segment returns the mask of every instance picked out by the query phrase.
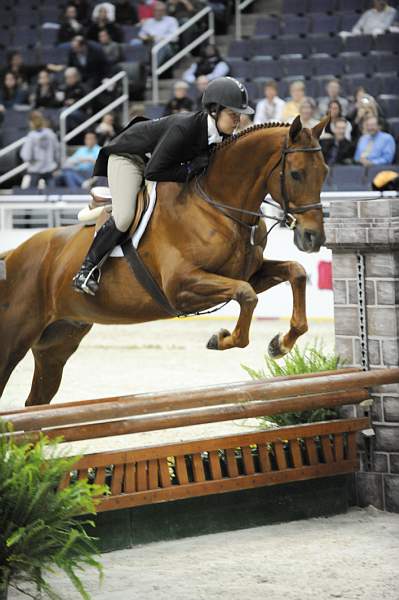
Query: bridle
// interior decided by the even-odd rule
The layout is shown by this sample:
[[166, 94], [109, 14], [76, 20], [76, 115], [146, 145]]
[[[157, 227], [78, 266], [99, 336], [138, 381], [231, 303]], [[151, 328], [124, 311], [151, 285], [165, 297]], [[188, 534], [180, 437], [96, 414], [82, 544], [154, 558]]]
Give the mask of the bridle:
[[[266, 184], [274, 171], [280, 166], [279, 178], [280, 184], [280, 192], [282, 199], [282, 207], [275, 201], [264, 199], [264, 203], [268, 204], [283, 211], [283, 215], [280, 217], [266, 215], [262, 210], [256, 211], [235, 207], [213, 200], [205, 191], [200, 184], [200, 177], [197, 177], [195, 181], [196, 190], [201, 198], [240, 225], [250, 230], [250, 243], [254, 245], [256, 232], [260, 218], [268, 217], [276, 221], [275, 225], [280, 223], [288, 227], [292, 230], [296, 228], [297, 220], [294, 214], [302, 214], [308, 211], [316, 209], [322, 209], [322, 203], [313, 203], [303, 205], [289, 209], [289, 200], [287, 196], [285, 178], [286, 172], [286, 160], [287, 154], [295, 153], [316, 152], [322, 152], [320, 145], [316, 147], [306, 147], [292, 148], [288, 147], [288, 135], [284, 141], [280, 156], [267, 177]], [[256, 223], [252, 225], [229, 213], [229, 211], [245, 215], [256, 217]]]

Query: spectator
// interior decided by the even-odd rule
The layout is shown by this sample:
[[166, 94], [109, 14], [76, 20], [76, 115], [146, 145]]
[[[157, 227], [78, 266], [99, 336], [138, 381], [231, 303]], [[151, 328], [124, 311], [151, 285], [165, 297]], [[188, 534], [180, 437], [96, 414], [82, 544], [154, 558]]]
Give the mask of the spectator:
[[292, 122], [299, 113], [300, 104], [305, 97], [305, 85], [302, 80], [298, 80], [291, 83], [289, 88], [290, 94], [291, 99], [287, 101], [283, 109], [282, 118], [284, 122]]
[[254, 124], [254, 116], [252, 113], [251, 115], [247, 114], [241, 114], [240, 117], [240, 121], [238, 126], [236, 132], [239, 132], [249, 128], [250, 127]]
[[99, 30], [98, 36], [98, 40], [103, 50], [107, 60], [108, 70], [109, 74], [112, 74], [112, 67], [123, 60], [123, 54], [122, 49], [120, 44], [112, 40], [109, 33], [107, 29]]
[[26, 91], [23, 90], [19, 84], [15, 76], [12, 72], [7, 72], [5, 75], [1, 85], [0, 92], [0, 105], [7, 109], [12, 109], [15, 105], [26, 104], [28, 100]]
[[174, 95], [171, 99], [166, 105], [164, 115], [165, 116], [180, 112], [190, 112], [193, 107], [193, 101], [187, 96], [189, 85], [184, 81], [177, 81], [174, 85]]
[[391, 164], [395, 155], [395, 141], [392, 135], [381, 131], [377, 116], [368, 116], [364, 122], [364, 132], [358, 141], [355, 153], [355, 161], [366, 167], [372, 165], [387, 164]]
[[[156, 2], [154, 6], [154, 17], [145, 20], [140, 30], [139, 35], [140, 40], [145, 43], [153, 43], [155, 44], [174, 34], [178, 28], [178, 23], [176, 19], [166, 14], [166, 5], [162, 2]], [[174, 55], [174, 50], [172, 44], [168, 42], [158, 53], [158, 64], [162, 64]]]
[[300, 105], [299, 109], [299, 113], [301, 120], [302, 126], [311, 129], [318, 123], [318, 119], [315, 118], [316, 104], [312, 97], [304, 97]]
[[[61, 90], [60, 99], [63, 107], [67, 107], [71, 106], [76, 102], [85, 96], [87, 92], [81, 83], [81, 77], [77, 68], [73, 67], [68, 67], [64, 73], [64, 85]], [[87, 117], [84, 106], [81, 108], [76, 110], [67, 117], [67, 129], [72, 129], [83, 122]]]
[[114, 0], [113, 4], [115, 5], [115, 20], [117, 24], [124, 25], [135, 25], [138, 21], [138, 17], [137, 10], [134, 4], [129, 0]]
[[383, 0], [373, 0], [374, 7], [366, 11], [359, 19], [352, 29], [352, 33], [356, 35], [365, 34], [378, 35], [383, 33], [388, 30], [395, 20], [396, 12], [395, 8], [389, 6], [387, 2]]
[[341, 116], [336, 119], [335, 121], [333, 134], [328, 137], [321, 138], [320, 142], [325, 160], [328, 165], [341, 164], [350, 164], [353, 162], [354, 148], [353, 144], [346, 138], [347, 127], [348, 123], [346, 119]]
[[60, 106], [60, 102], [57, 96], [57, 92], [56, 88], [51, 80], [50, 75], [47, 70], [44, 69], [39, 72], [36, 87], [30, 98], [30, 103], [32, 107], [36, 109], [41, 108], [55, 108]]
[[93, 11], [92, 18], [92, 22], [87, 31], [87, 38], [90, 40], [97, 41], [99, 32], [105, 29], [109, 34], [111, 40], [121, 43], [123, 42], [123, 31], [115, 23], [115, 7], [111, 4], [107, 3], [103, 3], [96, 6]]
[[207, 77], [204, 75], [202, 75], [197, 78], [195, 85], [197, 93], [197, 98], [195, 102], [195, 107], [199, 110], [203, 109], [202, 108], [202, 97], [204, 92], [207, 87], [209, 82]]
[[142, 23], [147, 19], [154, 17], [154, 8], [157, 0], [140, 0], [137, 6], [138, 19]]
[[201, 49], [200, 57], [198, 62], [191, 65], [183, 74], [183, 79], [189, 83], [194, 83], [199, 76], [206, 76], [208, 81], [209, 82], [216, 78], [228, 75], [230, 69], [228, 65], [221, 56], [216, 46], [211, 44], [208, 44]]
[[256, 110], [254, 120], [255, 124], [272, 122], [275, 121], [279, 122], [282, 121], [282, 116], [285, 103], [278, 95], [277, 82], [270, 80], [265, 83], [264, 90], [264, 94], [265, 98], [259, 101], [256, 106]]
[[381, 125], [385, 128], [386, 124], [378, 105], [374, 98], [365, 92], [364, 88], [359, 88], [356, 93], [356, 102], [352, 111], [346, 115], [352, 126], [352, 139], [355, 143], [363, 133], [363, 125], [366, 118], [370, 116], [374, 116], [377, 117]]
[[111, 113], [107, 113], [109, 114], [104, 115], [101, 121], [96, 128], [95, 131], [99, 145], [102, 146], [109, 142], [116, 134], [115, 125], [115, 116]]
[[57, 42], [59, 44], [70, 42], [76, 35], [83, 34], [83, 26], [78, 20], [78, 14], [76, 6], [72, 4], [68, 4], [66, 7], [63, 19], [62, 19], [60, 27], [58, 31]]
[[[337, 100], [331, 100], [328, 106], [327, 111], [330, 115], [330, 122], [326, 126], [322, 137], [333, 137], [335, 131], [335, 127], [337, 120], [341, 120], [343, 118], [341, 103]], [[352, 124], [344, 118], [346, 125], [346, 129], [345, 136], [348, 141], [351, 141]]]
[[106, 69], [107, 65], [105, 53], [99, 45], [90, 41], [86, 41], [82, 36], [75, 36], [71, 43], [71, 47], [68, 59], [68, 66], [77, 67], [85, 84], [90, 89], [99, 86], [106, 75]]
[[82, 187], [82, 184], [91, 177], [96, 160], [100, 150], [100, 147], [97, 142], [97, 138], [95, 132], [87, 132], [84, 137], [84, 145], [76, 150], [72, 156], [67, 159], [66, 166], [62, 170], [58, 180], [58, 184], [64, 182], [67, 187], [74, 189]]
[[88, 0], [69, 0], [68, 4], [74, 5], [77, 11], [77, 20], [81, 23], [85, 25], [88, 22], [89, 18], [89, 14], [90, 4]]
[[50, 63], [46, 65], [28, 65], [24, 64], [24, 60], [20, 51], [11, 51], [7, 57], [7, 64], [1, 73], [1, 79], [4, 78], [5, 73], [9, 72], [13, 73], [17, 80], [18, 84], [23, 91], [28, 91], [31, 80], [36, 77], [39, 71], [45, 68], [49, 71], [53, 71], [55, 72], [63, 70], [64, 66]]
[[[196, 13], [202, 8], [204, 8], [204, 4], [198, 0], [168, 0], [166, 3], [167, 11], [169, 15], [176, 18], [180, 26], [187, 22]], [[200, 33], [200, 29], [201, 25], [198, 21], [196, 24], [181, 34], [181, 47], [185, 47], [195, 39]]]
[[331, 101], [338, 101], [340, 104], [342, 112], [342, 116], [346, 116], [348, 111], [349, 103], [347, 99], [341, 96], [341, 87], [340, 82], [336, 79], [330, 79], [326, 85], [326, 89], [327, 95], [319, 99], [318, 108], [320, 117], [325, 116], [328, 111], [328, 106]]
[[40, 111], [34, 111], [30, 114], [29, 125], [31, 130], [26, 137], [20, 153], [22, 160], [28, 163], [28, 174], [30, 177], [30, 187], [37, 187], [40, 180], [44, 180], [47, 185], [51, 185], [53, 181], [53, 175], [58, 165], [60, 156], [58, 139], [53, 131], [46, 126], [46, 122]]

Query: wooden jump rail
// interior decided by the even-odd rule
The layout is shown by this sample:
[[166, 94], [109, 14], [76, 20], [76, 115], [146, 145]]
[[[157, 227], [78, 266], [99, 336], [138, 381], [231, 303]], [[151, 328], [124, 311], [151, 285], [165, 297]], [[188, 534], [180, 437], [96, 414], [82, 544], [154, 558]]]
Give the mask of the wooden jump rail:
[[[353, 472], [358, 469], [356, 433], [370, 427], [368, 416], [349, 419], [339, 419], [247, 433], [115, 451], [108, 451], [85, 455], [75, 464], [73, 472], [65, 475], [60, 488], [67, 486], [76, 478], [109, 484], [111, 493], [101, 500], [98, 510], [103, 511], [191, 497]], [[353, 369], [217, 386], [174, 392], [134, 395], [32, 408], [0, 414], [1, 418], [11, 423], [17, 440], [35, 440], [43, 431], [51, 438], [62, 436], [67, 441], [90, 439], [199, 424], [323, 408], [333, 408], [348, 404], [360, 404], [369, 398], [367, 387], [399, 382], [399, 368], [361, 372]]]

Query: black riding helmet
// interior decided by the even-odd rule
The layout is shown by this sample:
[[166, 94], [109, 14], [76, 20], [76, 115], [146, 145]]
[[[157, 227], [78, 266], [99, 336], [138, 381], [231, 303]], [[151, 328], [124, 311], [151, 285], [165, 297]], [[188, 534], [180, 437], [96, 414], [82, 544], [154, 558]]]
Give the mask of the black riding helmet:
[[250, 115], [254, 113], [254, 111], [248, 104], [248, 94], [244, 85], [237, 80], [231, 77], [219, 77], [210, 82], [205, 91], [202, 98], [202, 106], [206, 109], [213, 105], [230, 109], [237, 113]]

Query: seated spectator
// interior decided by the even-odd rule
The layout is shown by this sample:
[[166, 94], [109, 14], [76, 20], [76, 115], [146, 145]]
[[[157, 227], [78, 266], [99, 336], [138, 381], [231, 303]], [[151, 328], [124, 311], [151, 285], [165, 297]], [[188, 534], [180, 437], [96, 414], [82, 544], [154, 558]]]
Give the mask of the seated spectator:
[[365, 34], [378, 35], [386, 32], [395, 21], [396, 12], [395, 8], [389, 6], [387, 2], [383, 0], [373, 0], [374, 7], [366, 11], [359, 19], [352, 29], [352, 34], [358, 35]]
[[68, 4], [75, 6], [77, 13], [77, 20], [81, 23], [85, 25], [89, 21], [90, 1], [88, 0], [69, 0]]
[[315, 118], [316, 106], [316, 102], [310, 97], [304, 97], [300, 104], [299, 109], [299, 113], [301, 120], [302, 126], [311, 129], [318, 123], [318, 119]]
[[[338, 120], [341, 121], [343, 117], [341, 103], [337, 100], [332, 100], [328, 105], [327, 112], [331, 117], [329, 122], [326, 126], [324, 132], [321, 137], [325, 138], [329, 137], [333, 137], [335, 131], [335, 127]], [[346, 128], [345, 137], [348, 141], [351, 141], [352, 124], [344, 118], [346, 124]]]
[[283, 121], [288, 123], [292, 122], [299, 113], [300, 104], [305, 97], [305, 85], [302, 80], [298, 80], [291, 83], [289, 88], [290, 94], [290, 99], [286, 103], [283, 109], [282, 116]]
[[377, 116], [368, 116], [364, 123], [363, 134], [358, 141], [354, 157], [355, 161], [366, 167], [372, 165], [387, 164], [391, 164], [395, 155], [395, 141], [392, 135], [381, 131]]
[[11, 109], [17, 105], [26, 104], [28, 101], [27, 93], [22, 89], [17, 80], [15, 76], [12, 72], [5, 73], [5, 75], [0, 88], [0, 105], [7, 109]]
[[90, 89], [99, 86], [106, 75], [107, 61], [103, 50], [98, 44], [86, 40], [81, 36], [75, 36], [72, 41], [68, 59], [68, 66], [77, 67], [85, 84]]
[[195, 85], [197, 93], [197, 97], [195, 103], [195, 107], [198, 111], [202, 109], [202, 97], [204, 92], [207, 87], [209, 82], [207, 77], [204, 75], [198, 77], [195, 83]]
[[374, 116], [377, 117], [383, 129], [386, 129], [386, 123], [381, 110], [374, 98], [365, 92], [364, 88], [359, 88], [356, 93], [356, 102], [354, 108], [348, 113], [347, 117], [352, 126], [352, 141], [356, 142], [363, 133], [363, 125], [366, 118], [370, 116]]
[[198, 62], [192, 64], [183, 74], [183, 79], [189, 83], [194, 83], [198, 77], [203, 76], [207, 77], [208, 82], [216, 78], [228, 75], [230, 68], [223, 58], [221, 56], [216, 46], [211, 44], [208, 44], [201, 49], [199, 60]]
[[49, 71], [58, 72], [63, 70], [65, 66], [51, 63], [44, 65], [26, 65], [20, 51], [11, 51], [7, 56], [7, 65], [1, 72], [1, 79], [3, 79], [5, 73], [9, 72], [13, 73], [17, 80], [18, 84], [23, 91], [28, 91], [32, 79], [37, 76], [38, 72], [43, 69], [47, 69]]
[[328, 165], [341, 164], [350, 164], [353, 162], [354, 148], [352, 142], [347, 139], [346, 136], [347, 127], [348, 123], [344, 117], [338, 117], [335, 121], [333, 134], [328, 137], [321, 138], [320, 142], [325, 160]]
[[120, 27], [115, 24], [115, 7], [111, 4], [107, 3], [103, 3], [96, 6], [93, 11], [92, 18], [92, 24], [88, 27], [86, 36], [90, 40], [97, 41], [99, 32], [104, 29], [107, 30], [112, 41], [123, 43], [123, 33]]
[[30, 97], [30, 103], [32, 107], [36, 109], [41, 108], [55, 108], [60, 106], [60, 101], [57, 97], [57, 89], [51, 80], [50, 75], [47, 70], [44, 69], [39, 72], [36, 86], [34, 91]]
[[138, 21], [138, 16], [136, 7], [131, 0], [114, 0], [113, 3], [115, 7], [115, 20], [117, 24], [124, 25], [135, 25]]
[[107, 29], [99, 30], [98, 36], [98, 40], [103, 50], [107, 60], [108, 70], [109, 74], [112, 74], [112, 68], [119, 62], [123, 61], [123, 54], [121, 45], [119, 43], [112, 40], [109, 33]]
[[[166, 2], [167, 12], [169, 15], [177, 19], [179, 26], [183, 25], [185, 23], [204, 7], [204, 4], [199, 0], [169, 0]], [[193, 41], [201, 33], [200, 29], [201, 25], [198, 21], [196, 24], [181, 34], [180, 43], [183, 48]]]
[[115, 116], [111, 113], [107, 113], [109, 114], [104, 115], [100, 123], [96, 126], [95, 132], [97, 136], [98, 143], [101, 147], [106, 144], [115, 136], [117, 132], [115, 128]]
[[166, 105], [164, 115], [165, 116], [180, 112], [190, 112], [193, 107], [193, 102], [187, 95], [189, 86], [186, 82], [182, 81], [177, 81], [174, 85], [174, 95], [171, 99]]
[[[154, 17], [145, 20], [139, 32], [139, 37], [141, 41], [145, 43], [156, 44], [174, 34], [178, 28], [178, 23], [176, 19], [166, 14], [166, 5], [162, 2], [156, 2], [154, 8]], [[158, 64], [161, 65], [173, 56], [174, 52], [172, 44], [168, 43], [159, 50], [158, 55]]]
[[26, 137], [21, 150], [20, 155], [23, 161], [28, 163], [27, 171], [31, 182], [25, 187], [37, 187], [40, 180], [44, 180], [47, 186], [53, 184], [53, 176], [59, 162], [60, 156], [60, 149], [58, 140], [54, 132], [46, 126], [46, 121], [40, 111], [34, 111], [30, 114], [29, 125], [31, 130]]
[[139, 0], [137, 7], [138, 19], [141, 24], [147, 19], [154, 17], [154, 8], [157, 0]]
[[[57, 94], [63, 107], [67, 107], [71, 106], [86, 95], [87, 93], [81, 82], [81, 77], [79, 71], [74, 67], [68, 67], [64, 73], [64, 85], [62, 86], [59, 94]], [[68, 130], [72, 129], [84, 121], [87, 117], [86, 108], [87, 110], [87, 105], [70, 114], [67, 118], [67, 128]]]
[[275, 121], [278, 122], [282, 121], [282, 116], [285, 103], [278, 95], [278, 90], [277, 83], [272, 80], [266, 82], [264, 89], [265, 98], [257, 102], [254, 120], [254, 124], [266, 123]]
[[97, 138], [95, 132], [87, 132], [84, 137], [84, 145], [76, 150], [72, 156], [68, 158], [65, 166], [57, 179], [57, 184], [61, 184], [63, 182], [69, 188], [81, 188], [83, 183], [92, 176], [93, 168], [100, 150], [100, 147], [97, 142]]
[[83, 25], [79, 22], [77, 17], [78, 13], [76, 7], [72, 4], [67, 4], [64, 15], [62, 19], [60, 27], [58, 31], [57, 42], [59, 44], [70, 42], [76, 35], [83, 34]]
[[341, 87], [340, 82], [336, 79], [331, 79], [326, 85], [327, 96], [320, 98], [318, 104], [319, 116], [322, 117], [326, 115], [328, 111], [328, 107], [331, 101], [338, 101], [341, 107], [342, 112], [342, 116], [346, 116], [348, 111], [349, 103], [347, 99], [341, 96]]

